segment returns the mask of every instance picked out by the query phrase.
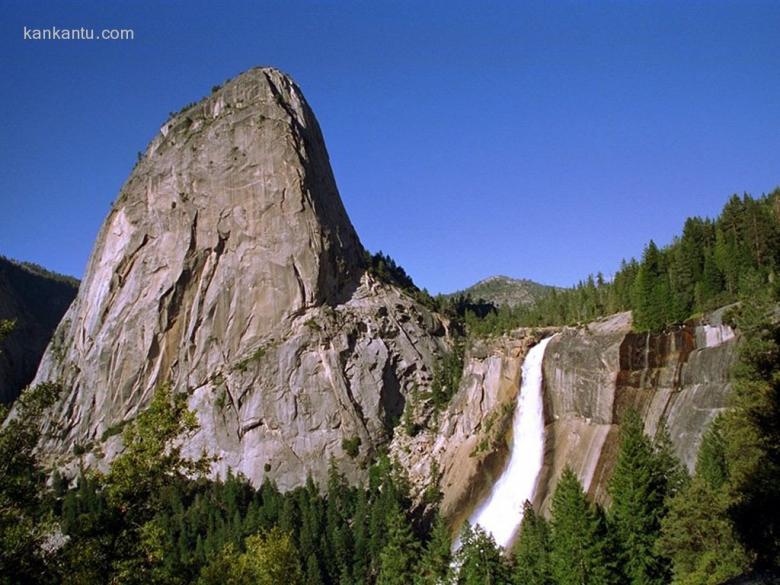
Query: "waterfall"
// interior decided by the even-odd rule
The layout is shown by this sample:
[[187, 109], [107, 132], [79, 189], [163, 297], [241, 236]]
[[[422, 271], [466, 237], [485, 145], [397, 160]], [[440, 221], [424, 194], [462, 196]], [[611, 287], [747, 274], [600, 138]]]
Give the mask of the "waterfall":
[[703, 325], [704, 347], [709, 348], [716, 347], [734, 338], [735, 336], [734, 330], [728, 325]]
[[488, 497], [474, 512], [468, 520], [471, 525], [479, 525], [495, 538], [496, 543], [504, 547], [508, 546], [522, 519], [524, 502], [533, 498], [537, 480], [542, 467], [544, 451], [544, 426], [542, 384], [542, 363], [546, 346], [553, 337], [549, 337], [532, 347], [525, 358], [522, 368], [522, 380], [513, 420], [513, 432], [510, 447], [510, 458], [504, 471], [492, 488]]

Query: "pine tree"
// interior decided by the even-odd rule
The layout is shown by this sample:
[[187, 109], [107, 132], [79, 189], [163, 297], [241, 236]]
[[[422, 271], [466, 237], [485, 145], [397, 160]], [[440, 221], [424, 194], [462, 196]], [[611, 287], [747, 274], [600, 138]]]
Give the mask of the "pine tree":
[[615, 551], [609, 550], [609, 542], [602, 516], [597, 508], [589, 503], [574, 472], [568, 466], [562, 474], [553, 497], [551, 527], [551, 560], [553, 579], [559, 585], [599, 585], [617, 583], [614, 564]]
[[368, 495], [367, 491], [359, 488], [356, 500], [354, 513], [352, 519], [352, 526], [354, 549], [352, 572], [355, 581], [358, 583], [368, 582], [369, 572], [369, 566], [370, 538], [368, 522], [369, 516], [369, 510]]
[[624, 573], [634, 585], [665, 584], [669, 579], [669, 569], [667, 561], [655, 554], [655, 544], [660, 532], [660, 521], [665, 509], [665, 500], [667, 496], [667, 469], [662, 469], [650, 439], [644, 434], [642, 421], [636, 411], [630, 410], [624, 417], [621, 423], [620, 447], [617, 460], [609, 486], [612, 503], [610, 510], [610, 519], [615, 531], [615, 535], [622, 548]]
[[441, 516], [437, 515], [432, 528], [430, 538], [421, 557], [416, 570], [415, 585], [438, 585], [445, 582], [450, 572], [451, 556], [451, 541], [449, 529]]
[[724, 417], [717, 417], [709, 426], [703, 436], [701, 445], [699, 449], [696, 467], [696, 475], [702, 479], [708, 486], [715, 490], [719, 490], [729, 480], [728, 463], [727, 465], [725, 439], [723, 433]]
[[456, 565], [458, 569], [457, 585], [509, 585], [511, 581], [511, 573], [503, 554], [502, 548], [498, 546], [492, 536], [478, 525], [473, 528], [466, 524], [461, 535], [461, 547], [456, 556]]
[[315, 555], [313, 554], [309, 554], [307, 560], [304, 582], [308, 585], [324, 585], [321, 572], [320, 566]]
[[733, 371], [734, 391], [732, 408], [724, 414], [726, 422], [724, 434], [730, 486], [733, 499], [729, 511], [741, 540], [748, 550], [756, 556], [756, 565], [760, 568], [780, 568], [780, 468], [780, 324], [774, 316], [780, 295], [777, 285], [770, 289], [756, 271], [750, 271], [744, 280], [737, 324], [743, 335], [738, 362]]
[[663, 255], [651, 239], [643, 254], [643, 258], [633, 288], [634, 325], [638, 331], [658, 331], [668, 322], [671, 294], [665, 269]]
[[725, 489], [714, 489], [701, 476], [696, 476], [684, 490], [670, 501], [668, 514], [663, 518], [661, 534], [656, 546], [659, 553], [672, 560], [673, 583], [683, 583], [716, 585], [747, 571], [751, 559], [740, 543], [728, 514], [730, 500]]
[[403, 511], [399, 507], [395, 507], [388, 519], [388, 539], [380, 555], [380, 568], [377, 580], [377, 585], [408, 585], [414, 581], [416, 564], [419, 556], [419, 544]]
[[711, 308], [714, 303], [721, 297], [724, 290], [723, 278], [712, 253], [707, 253], [704, 260], [703, 272], [701, 279], [695, 286], [695, 307], [699, 310], [705, 310]]
[[348, 487], [344, 478], [338, 470], [335, 459], [331, 459], [329, 470], [328, 489], [328, 497], [326, 507], [326, 527], [327, 541], [329, 546], [326, 561], [327, 572], [333, 582], [339, 582], [344, 575], [350, 575], [351, 569], [351, 558], [352, 549], [351, 532], [346, 522], [349, 515]]
[[531, 503], [525, 501], [523, 519], [521, 523], [518, 541], [515, 547], [515, 558], [514, 581], [516, 585], [553, 585], [550, 556], [551, 547], [549, 526], [543, 516], [536, 514]]

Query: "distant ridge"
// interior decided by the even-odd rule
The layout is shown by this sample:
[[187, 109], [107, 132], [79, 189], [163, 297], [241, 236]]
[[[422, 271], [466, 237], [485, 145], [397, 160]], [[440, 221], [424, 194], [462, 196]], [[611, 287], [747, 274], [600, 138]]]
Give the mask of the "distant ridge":
[[551, 286], [545, 285], [526, 279], [517, 279], [502, 275], [495, 275], [486, 278], [465, 289], [446, 296], [470, 295], [475, 300], [481, 299], [492, 303], [497, 306], [506, 306], [513, 307], [532, 304], [556, 288]]
[[10, 320], [15, 322], [14, 328], [6, 339], [0, 342], [0, 403], [11, 403], [33, 378], [41, 357], [59, 321], [76, 295], [79, 283], [75, 278], [50, 271], [36, 264], [14, 260], [0, 256], [0, 320]]

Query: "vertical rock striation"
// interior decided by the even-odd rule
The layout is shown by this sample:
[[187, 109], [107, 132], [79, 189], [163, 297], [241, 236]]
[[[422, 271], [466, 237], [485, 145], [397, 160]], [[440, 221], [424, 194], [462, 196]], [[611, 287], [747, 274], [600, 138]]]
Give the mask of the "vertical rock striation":
[[[691, 324], [663, 334], [639, 334], [631, 331], [631, 313], [622, 313], [581, 328], [561, 328], [547, 346], [542, 364], [544, 383], [545, 456], [532, 503], [546, 514], [558, 479], [566, 464], [576, 472], [590, 496], [603, 503], [608, 500], [607, 487], [617, 455], [620, 420], [628, 408], [636, 408], [644, 419], [646, 432], [653, 436], [662, 423], [668, 427], [674, 448], [688, 469], [693, 468], [703, 432], [715, 416], [726, 408], [730, 391], [729, 371], [735, 360], [738, 338], [733, 330], [722, 322], [722, 310], [707, 316], [700, 324]], [[456, 528], [482, 502], [506, 465], [511, 436], [510, 422], [521, 381], [521, 365], [530, 347], [556, 330], [517, 329], [511, 335], [475, 342], [467, 352], [461, 386], [435, 428], [412, 437], [398, 434], [393, 442], [394, 452], [404, 466], [420, 494], [433, 479], [442, 491], [441, 511]], [[430, 470], [435, 460], [438, 476]]]
[[549, 345], [544, 364], [546, 391], [547, 443], [546, 470], [538, 504], [546, 508], [558, 477], [565, 465], [570, 465], [578, 474], [586, 490], [599, 501], [607, 500], [607, 486], [617, 454], [619, 426], [622, 415], [630, 408], [636, 409], [644, 419], [646, 432], [653, 437], [662, 424], [668, 427], [676, 454], [691, 471], [694, 466], [702, 436], [708, 424], [726, 408], [730, 391], [729, 372], [736, 358], [737, 337], [732, 329], [721, 322], [722, 310], [708, 316], [705, 323], [687, 325], [661, 334], [635, 333], [631, 331], [630, 313], [623, 313], [579, 329], [566, 328]]
[[[74, 464], [73, 445], [87, 449], [84, 463], [97, 466], [111, 459], [122, 445], [118, 430], [147, 404], [156, 386], [169, 382], [177, 392], [188, 392], [202, 429], [186, 449], [194, 457], [202, 451], [219, 456], [215, 471], [238, 470], [257, 483], [270, 476], [284, 489], [303, 483], [308, 473], [323, 478], [331, 455], [343, 459], [346, 473], [359, 476], [361, 461], [390, 437], [391, 422], [397, 419], [411, 386], [428, 384], [435, 355], [447, 346], [443, 323], [395, 287], [374, 280], [363, 268], [364, 251], [341, 203], [319, 126], [296, 84], [276, 69], [260, 68], [248, 71], [166, 122], [130, 175], [99, 234], [78, 297], [64, 317], [42, 361], [36, 380], [60, 380], [66, 393], [48, 422], [42, 449], [54, 464]], [[342, 440], [361, 439], [358, 458], [344, 457]]]

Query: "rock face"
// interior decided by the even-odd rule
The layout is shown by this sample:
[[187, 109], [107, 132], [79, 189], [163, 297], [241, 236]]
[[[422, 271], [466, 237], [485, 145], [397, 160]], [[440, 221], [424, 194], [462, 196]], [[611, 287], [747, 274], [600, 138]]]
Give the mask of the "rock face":
[[[437, 427], [412, 438], [398, 433], [393, 442], [394, 452], [408, 472], [419, 493], [435, 478], [442, 492], [441, 511], [456, 528], [481, 501], [502, 471], [507, 459], [509, 439], [523, 362], [528, 351], [539, 340], [554, 333], [543, 360], [545, 428], [545, 454], [534, 503], [537, 508], [548, 514], [552, 495], [564, 466], [571, 466], [591, 496], [604, 504], [608, 500], [607, 487], [616, 460], [620, 419], [629, 407], [637, 409], [644, 419], [646, 432], [653, 436], [662, 423], [668, 427], [675, 450], [689, 470], [693, 468], [703, 432], [714, 417], [726, 407], [730, 388], [728, 372], [736, 357], [737, 336], [731, 328], [721, 323], [721, 311], [708, 316], [701, 324], [686, 326], [664, 334], [638, 334], [631, 331], [631, 315], [626, 312], [579, 329], [517, 330], [512, 335], [476, 343], [466, 354], [463, 382]], [[439, 469], [431, 469], [433, 460]]]
[[630, 313], [624, 313], [581, 329], [564, 329], [548, 346], [543, 366], [545, 382], [547, 437], [545, 468], [538, 493], [538, 504], [546, 511], [557, 479], [565, 465], [571, 466], [579, 476], [586, 490], [598, 501], [607, 502], [607, 487], [616, 458], [621, 417], [630, 408], [636, 409], [643, 418], [646, 432], [653, 437], [663, 423], [668, 427], [676, 453], [689, 470], [693, 470], [702, 436], [711, 420], [726, 408], [730, 390], [729, 371], [736, 358], [737, 337], [731, 328], [721, 323], [721, 311], [708, 316], [701, 324], [684, 326], [662, 334], [635, 333], [630, 331]]
[[459, 389], [443, 412], [413, 437], [398, 432], [392, 442], [392, 453], [406, 470], [419, 502], [425, 503], [424, 490], [441, 489], [440, 513], [456, 526], [468, 516], [474, 507], [489, 491], [493, 483], [500, 475], [509, 453], [508, 439], [521, 380], [521, 367], [528, 350], [551, 331], [547, 330], [534, 331], [521, 329], [501, 338], [477, 341], [467, 350], [463, 375]]
[[14, 262], [0, 256], [0, 320], [15, 320], [15, 327], [5, 340], [0, 342], [0, 403], [11, 403], [33, 378], [44, 351], [57, 325], [75, 296], [78, 288], [78, 280], [52, 273], [33, 265]]
[[[85, 464], [102, 465], [122, 447], [118, 429], [145, 407], [157, 385], [169, 382], [177, 392], [187, 392], [202, 426], [187, 452], [220, 455], [216, 471], [238, 470], [257, 483], [270, 476], [284, 489], [304, 483], [308, 473], [323, 479], [331, 455], [342, 461], [348, 476], [360, 476], [360, 463], [388, 439], [411, 387], [428, 385], [436, 355], [448, 345], [444, 324], [398, 289], [375, 280], [363, 268], [364, 251], [340, 201], [319, 126], [296, 84], [276, 69], [251, 69], [165, 123], [128, 179], [101, 230], [77, 298], [62, 321], [42, 361], [36, 380], [60, 380], [66, 393], [49, 421], [42, 449], [54, 463], [76, 465], [72, 453], [74, 444], [86, 449]], [[343, 440], [361, 444], [355, 459], [344, 455]]]

